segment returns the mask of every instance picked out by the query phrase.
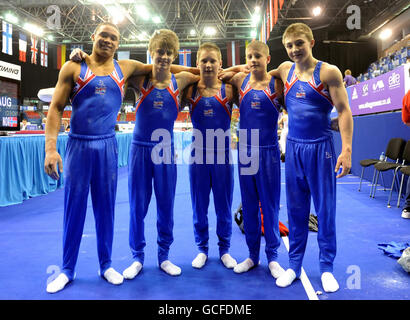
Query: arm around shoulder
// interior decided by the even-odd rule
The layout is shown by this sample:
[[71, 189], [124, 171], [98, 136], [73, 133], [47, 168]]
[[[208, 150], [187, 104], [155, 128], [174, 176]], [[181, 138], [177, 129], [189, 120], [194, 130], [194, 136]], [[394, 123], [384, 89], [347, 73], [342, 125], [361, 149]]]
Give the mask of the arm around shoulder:
[[177, 81], [180, 92], [186, 88], [188, 86], [200, 80], [200, 76], [189, 72], [183, 71], [176, 74], [175, 73], [175, 77]]
[[152, 70], [152, 65], [150, 64], [145, 64], [139, 61], [130, 59], [128, 60], [119, 60], [118, 63], [124, 75], [125, 79], [126, 80], [132, 76], [138, 76], [145, 75], [151, 72]]

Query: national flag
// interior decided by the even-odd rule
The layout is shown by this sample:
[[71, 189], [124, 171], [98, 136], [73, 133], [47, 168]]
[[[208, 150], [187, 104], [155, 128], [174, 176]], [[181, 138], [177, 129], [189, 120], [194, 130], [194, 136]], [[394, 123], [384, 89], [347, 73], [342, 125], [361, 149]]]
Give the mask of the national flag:
[[187, 66], [190, 67], [191, 65], [191, 50], [187, 49], [181, 49], [183, 50], [179, 50], [179, 65]]
[[259, 40], [265, 43], [266, 43], [266, 12], [263, 16], [262, 20], [260, 33]]
[[6, 127], [17, 127], [17, 117], [3, 117], [2, 120], [2, 125]]
[[117, 51], [117, 59], [120, 60], [129, 60], [130, 58], [130, 51]]
[[27, 40], [27, 36], [23, 33], [19, 33], [19, 61], [26, 62]]
[[5, 22], [7, 21], [2, 21], [2, 52], [6, 54], [12, 55], [12, 24]]
[[66, 45], [58, 45], [57, 48], [57, 57], [56, 62], [57, 62], [56, 67], [59, 71], [63, 65], [66, 61]]
[[227, 62], [228, 66], [232, 66], [239, 65], [240, 63], [240, 57], [239, 42], [237, 41], [229, 41], [227, 44]]
[[270, 18], [270, 30], [271, 32], [274, 26], [274, 2], [276, 2], [276, 0], [269, 0], [269, 4]]
[[40, 62], [41, 66], [46, 67], [48, 67], [48, 44], [45, 40], [41, 39], [40, 54]]
[[37, 64], [37, 55], [38, 51], [37, 47], [38, 41], [36, 36], [32, 35], [31, 36], [31, 63], [33, 64]]
[[152, 64], [152, 59], [149, 51], [147, 49], [146, 56], [146, 64]]

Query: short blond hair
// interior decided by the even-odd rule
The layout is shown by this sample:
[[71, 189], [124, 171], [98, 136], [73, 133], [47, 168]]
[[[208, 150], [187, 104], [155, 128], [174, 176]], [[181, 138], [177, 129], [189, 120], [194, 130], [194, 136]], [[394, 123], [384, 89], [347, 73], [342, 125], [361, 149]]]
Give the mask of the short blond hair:
[[284, 32], [282, 38], [282, 43], [285, 44], [285, 38], [289, 36], [290, 35], [298, 35], [302, 34], [303, 35], [307, 38], [309, 42], [314, 39], [312, 30], [309, 26], [303, 23], [294, 23], [290, 25], [289, 25]]
[[152, 55], [157, 48], [168, 49], [170, 49], [174, 55], [174, 59], [178, 56], [179, 48], [179, 39], [175, 32], [172, 31], [168, 29], [159, 29], [154, 32], [149, 41], [148, 48], [149, 51], [151, 55]]
[[261, 41], [257, 40], [253, 40], [246, 48], [246, 51], [250, 50], [248, 49], [253, 49], [263, 53], [267, 55], [265, 56], [269, 56], [269, 48], [267, 44]]
[[201, 44], [198, 50], [197, 55], [197, 61], [199, 60], [200, 54], [203, 50], [211, 51], [215, 51], [217, 54], [220, 61], [222, 61], [222, 54], [220, 48], [215, 44], [210, 42], [206, 42], [202, 44]]

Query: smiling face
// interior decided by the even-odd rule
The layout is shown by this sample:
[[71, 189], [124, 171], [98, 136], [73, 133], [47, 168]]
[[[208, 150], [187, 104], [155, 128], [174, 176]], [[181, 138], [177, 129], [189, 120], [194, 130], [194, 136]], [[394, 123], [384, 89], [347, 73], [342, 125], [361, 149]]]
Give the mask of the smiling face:
[[153, 65], [160, 69], [170, 69], [172, 63], [175, 58], [175, 56], [174, 51], [165, 47], [164, 48], [160, 47], [156, 48], [154, 48], [152, 53], [151, 54]]
[[301, 63], [306, 60], [312, 57], [312, 49], [314, 45], [314, 39], [310, 40], [303, 34], [288, 34], [284, 39], [284, 45], [286, 49], [288, 55], [290, 59], [296, 63]]
[[211, 50], [207, 49], [203, 49], [199, 52], [197, 62], [197, 66], [200, 70], [200, 73], [202, 77], [217, 77], [218, 72], [222, 65], [222, 62], [220, 58], [220, 54], [215, 50], [211, 49]]
[[155, 31], [153, 35], [150, 39], [148, 47], [149, 52], [152, 58], [153, 64], [156, 68], [165, 69], [169, 69], [172, 63], [178, 55], [179, 47], [179, 40], [177, 36], [173, 31], [166, 29], [161, 29]]
[[257, 72], [266, 71], [268, 65], [270, 61], [270, 55], [267, 55], [265, 51], [264, 50], [260, 50], [257, 48], [251, 47], [253, 48], [247, 48], [246, 53], [247, 63], [250, 68], [251, 72]]
[[99, 55], [108, 57], [113, 56], [118, 48], [120, 35], [117, 29], [110, 25], [103, 25], [98, 27], [95, 32], [91, 37], [93, 41], [93, 52]]

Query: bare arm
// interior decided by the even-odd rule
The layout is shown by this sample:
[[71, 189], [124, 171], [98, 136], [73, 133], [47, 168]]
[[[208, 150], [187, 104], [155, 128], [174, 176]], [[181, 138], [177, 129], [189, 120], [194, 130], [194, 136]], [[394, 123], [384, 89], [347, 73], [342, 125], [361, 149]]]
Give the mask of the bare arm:
[[236, 87], [231, 85], [232, 84], [226, 84], [226, 95], [229, 101], [233, 102], [235, 105], [239, 106], [238, 95], [238, 93]]
[[277, 69], [273, 69], [267, 73], [274, 77], [282, 80], [283, 83], [285, 83], [287, 78], [288, 73], [292, 65], [292, 62], [288, 61], [286, 61], [279, 65]]
[[189, 72], [195, 75], [199, 75], [200, 74], [200, 70], [198, 68], [194, 67], [189, 67], [173, 64], [171, 66], [171, 73], [178, 74], [176, 73], [185, 72]]
[[62, 160], [56, 149], [58, 133], [60, 129], [62, 115], [74, 83], [75, 73], [79, 68], [78, 64], [68, 61], [62, 68], [59, 74], [58, 81], [55, 88], [48, 113], [45, 131], [45, 159], [44, 168], [46, 173], [55, 180], [59, 179], [57, 167], [58, 164], [60, 174], [63, 170]]
[[[126, 81], [132, 76], [146, 75], [152, 71], [152, 64], [145, 64], [141, 62], [136, 60], [129, 59], [127, 60], [119, 60], [118, 63], [123, 73], [124, 77]], [[71, 53], [69, 59], [74, 62], [80, 62], [86, 58], [89, 55], [77, 47]]]
[[336, 67], [331, 65], [325, 64], [321, 74], [322, 81], [327, 84], [331, 98], [338, 113], [338, 121], [342, 144], [342, 149], [336, 163], [335, 172], [337, 172], [342, 165], [343, 171], [335, 177], [339, 178], [342, 177], [349, 173], [351, 166], [352, 143], [353, 129], [353, 120], [351, 111], [349, 105], [347, 92], [343, 84], [343, 79], [340, 70]]
[[182, 93], [185, 88], [190, 85], [200, 80], [200, 77], [201, 76], [190, 73], [191, 72], [182, 71], [182, 72], [175, 74], [176, 82], [177, 80], [178, 87], [181, 93]]
[[246, 73], [246, 74], [250, 72], [249, 68], [246, 64], [244, 65], [233, 66], [225, 69], [220, 70], [218, 74], [218, 77], [221, 81], [228, 82], [237, 74], [243, 72], [241, 73]]
[[135, 60], [119, 60], [118, 63], [123, 73], [124, 77], [126, 81], [131, 77], [146, 75], [152, 71], [152, 65], [150, 64], [145, 64], [139, 61]]

